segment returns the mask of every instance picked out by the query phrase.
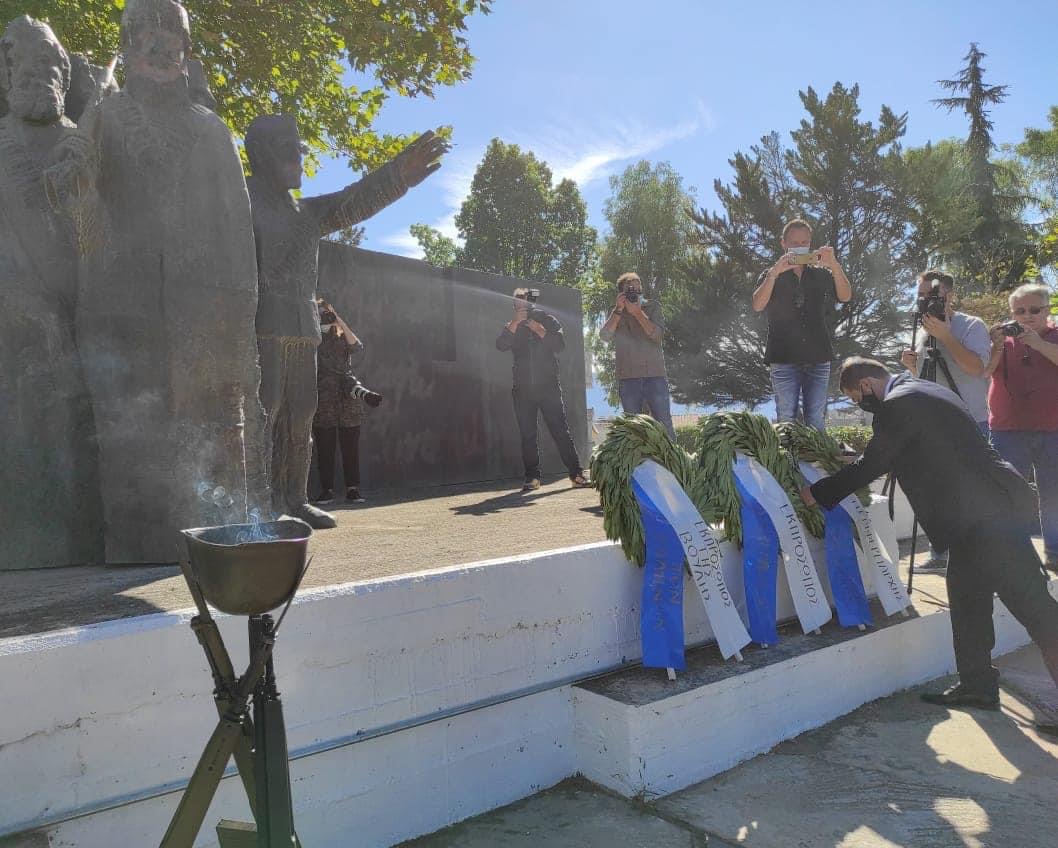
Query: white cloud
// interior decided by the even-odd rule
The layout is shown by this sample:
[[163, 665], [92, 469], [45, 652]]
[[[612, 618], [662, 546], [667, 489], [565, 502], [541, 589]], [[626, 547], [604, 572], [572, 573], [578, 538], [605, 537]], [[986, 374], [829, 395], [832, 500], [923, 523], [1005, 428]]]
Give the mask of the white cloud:
[[[688, 117], [669, 127], [651, 127], [633, 119], [595, 123], [551, 124], [546, 131], [516, 131], [500, 136], [506, 141], [515, 143], [549, 164], [556, 180], [571, 179], [581, 187], [608, 176], [629, 160], [644, 157], [663, 149], [670, 144], [713, 129], [716, 121], [700, 99], [692, 102]], [[458, 148], [446, 157], [445, 163], [437, 177], [447, 211], [431, 225], [445, 235], [458, 240], [454, 219], [471, 186], [474, 173], [484, 153], [484, 145], [462, 150]], [[382, 243], [400, 254], [420, 258], [423, 254], [414, 238], [406, 230], [380, 238]]]

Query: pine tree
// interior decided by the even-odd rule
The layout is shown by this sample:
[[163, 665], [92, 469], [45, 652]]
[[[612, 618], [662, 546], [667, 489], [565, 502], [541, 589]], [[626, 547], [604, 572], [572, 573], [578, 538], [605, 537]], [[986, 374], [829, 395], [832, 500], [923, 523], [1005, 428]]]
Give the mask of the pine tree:
[[759, 404], [772, 396], [771, 383], [763, 360], [766, 320], [752, 311], [751, 295], [760, 273], [776, 261], [783, 222], [799, 216], [814, 226], [813, 246], [832, 245], [853, 287], [852, 300], [830, 315], [838, 358], [861, 353], [895, 361], [900, 347], [898, 337], [905, 324], [914, 259], [910, 249], [911, 202], [905, 189], [904, 166], [899, 140], [905, 132], [906, 118], [883, 106], [877, 124], [861, 120], [857, 86], [847, 88], [837, 82], [824, 100], [811, 87], [799, 95], [808, 115], [791, 134], [792, 147], [784, 147], [777, 132], [765, 136], [747, 153], [738, 152], [730, 161], [735, 173], [732, 182], [713, 184], [723, 210], [715, 214], [702, 209], [695, 212], [697, 250], [688, 264], [689, 284], [670, 322], [667, 347], [673, 393], [678, 401], [722, 405], [734, 403]]

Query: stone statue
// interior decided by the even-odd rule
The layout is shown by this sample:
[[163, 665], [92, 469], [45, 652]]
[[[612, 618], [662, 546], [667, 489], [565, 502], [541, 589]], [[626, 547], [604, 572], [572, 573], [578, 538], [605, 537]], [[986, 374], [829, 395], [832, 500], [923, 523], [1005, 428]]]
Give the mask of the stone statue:
[[447, 143], [430, 131], [421, 136], [390, 163], [339, 192], [296, 200], [289, 191], [301, 187], [303, 147], [294, 118], [288, 114], [256, 117], [248, 127], [245, 143], [252, 176], [247, 180], [253, 215], [259, 274], [259, 303], [256, 321], [262, 379], [260, 396], [268, 417], [271, 434], [271, 484], [274, 510], [299, 517], [318, 529], [336, 526], [333, 516], [307, 503], [306, 491], [311, 455], [311, 426], [316, 406], [316, 349], [321, 339], [316, 298], [319, 238], [369, 218], [440, 167], [438, 160], [447, 149]]
[[268, 506], [264, 416], [258, 398], [259, 379], [253, 324], [257, 306], [257, 273], [249, 202], [237, 148], [227, 127], [214, 113], [191, 99], [187, 73], [190, 34], [186, 9], [171, 0], [128, 0], [121, 21], [121, 44], [125, 62], [125, 87], [86, 109], [75, 136], [59, 147], [47, 177], [52, 195], [67, 206], [76, 223], [81, 254], [77, 334], [96, 419], [107, 562], [167, 562], [179, 556], [178, 530], [210, 523], [245, 521], [251, 509]]
[[65, 99], [65, 115], [75, 123], [79, 122], [86, 109], [106, 95], [117, 91], [118, 87], [113, 75], [114, 64], [104, 67], [92, 65], [84, 55], [74, 53], [70, 56], [71, 66], [71, 83]]
[[11, 109], [0, 121], [0, 513], [3, 517], [4, 566], [14, 568], [100, 562], [102, 555], [102, 520], [98, 505], [96, 469], [91, 414], [75, 344], [74, 313], [77, 279], [77, 261], [72, 235], [65, 222], [50, 206], [44, 190], [43, 167], [52, 149], [76, 132], [72, 123], [63, 116], [64, 99], [70, 83], [70, 60], [49, 26], [23, 15], [10, 23], [0, 38], [0, 86]]

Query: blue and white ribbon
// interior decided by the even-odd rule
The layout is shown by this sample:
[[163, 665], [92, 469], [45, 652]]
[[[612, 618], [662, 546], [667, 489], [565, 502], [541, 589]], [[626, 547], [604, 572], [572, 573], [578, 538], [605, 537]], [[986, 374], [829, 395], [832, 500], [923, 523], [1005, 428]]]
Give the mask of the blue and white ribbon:
[[832, 613], [823, 591], [807, 542], [807, 536], [784, 489], [761, 464], [739, 452], [736, 456], [733, 471], [735, 478], [749, 497], [760, 505], [769, 518], [778, 537], [784, 567], [796, 614], [805, 633], [815, 631], [832, 618]]
[[[861, 575], [853, 533], [853, 520], [842, 507], [830, 510], [824, 509], [826, 563], [832, 597], [841, 625], [847, 627], [871, 624], [872, 619]], [[808, 463], [802, 462], [798, 466], [808, 482], [815, 482], [820, 473]]]
[[[683, 668], [683, 644], [682, 608], [683, 564], [685, 560], [705, 607], [707, 617], [723, 658], [741, 657], [740, 650], [752, 640], [743, 625], [723, 571], [724, 548], [673, 475], [655, 461], [645, 460], [633, 473], [632, 486], [640, 506], [646, 544], [646, 555], [641, 626], [644, 666]], [[674, 569], [674, 543], [679, 549], [678, 561]]]
[[748, 629], [753, 641], [763, 645], [776, 644], [779, 640], [776, 624], [777, 616], [777, 592], [779, 540], [771, 521], [764, 509], [735, 477], [735, 483], [741, 502], [740, 512], [743, 542], [742, 555]]
[[[888, 617], [906, 609], [910, 603], [906, 590], [899, 576], [897, 566], [882, 542], [873, 524], [869, 510], [860, 501], [856, 495], [852, 493], [838, 504], [855, 525], [859, 535], [859, 549], [860, 559], [872, 579], [877, 597]], [[819, 469], [807, 463], [800, 463], [800, 470], [810, 485], [825, 476]]]

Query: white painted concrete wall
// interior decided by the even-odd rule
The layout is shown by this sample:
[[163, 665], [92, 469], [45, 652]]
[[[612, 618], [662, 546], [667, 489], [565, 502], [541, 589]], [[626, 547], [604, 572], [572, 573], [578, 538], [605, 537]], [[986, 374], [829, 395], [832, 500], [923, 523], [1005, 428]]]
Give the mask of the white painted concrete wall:
[[[640, 574], [614, 545], [605, 543], [302, 593], [283, 627], [275, 658], [292, 753], [321, 742], [535, 686], [562, 681], [638, 658]], [[207, 665], [183, 613], [146, 616], [0, 643], [0, 836], [118, 804], [186, 781], [216, 720]], [[509, 801], [573, 773], [573, 722], [569, 688], [562, 689], [294, 762], [296, 817], [316, 848], [348, 845], [341, 833], [356, 831], [358, 844], [382, 846], [429, 831]], [[160, 836], [179, 795], [174, 793], [46, 828], [55, 846], [149, 845]], [[700, 601], [688, 582], [685, 598], [685, 628], [689, 645], [711, 637]], [[228, 779], [206, 822], [247, 815], [237, 780]], [[246, 665], [244, 619], [218, 618], [237, 668]], [[789, 593], [780, 579], [779, 618], [793, 616]], [[743, 585], [737, 557], [727, 567], [731, 586]], [[199, 846], [216, 844], [211, 830], [204, 829]]]
[[[625, 796], [649, 799], [674, 792], [715, 775], [809, 729], [816, 728], [875, 699], [954, 672], [950, 616], [946, 609], [850, 640], [642, 706], [627, 705], [579, 687], [574, 687], [577, 759], [583, 775]], [[1028, 644], [1029, 636], [999, 601], [995, 602], [996, 656]], [[1053, 581], [1050, 590], [1058, 596], [1058, 581]]]

